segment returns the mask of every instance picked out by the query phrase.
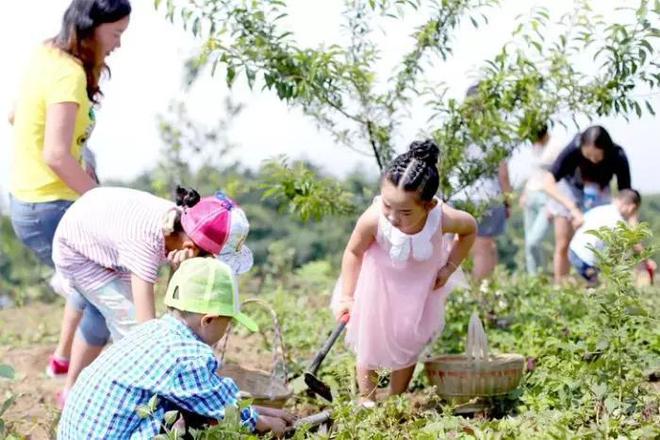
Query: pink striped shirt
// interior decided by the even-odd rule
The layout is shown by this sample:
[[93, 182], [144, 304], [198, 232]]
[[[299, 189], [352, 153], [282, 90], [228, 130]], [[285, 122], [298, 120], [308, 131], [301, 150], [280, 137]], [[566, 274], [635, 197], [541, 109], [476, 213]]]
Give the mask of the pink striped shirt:
[[87, 192], [70, 207], [62, 218], [55, 233], [53, 245], [53, 258], [57, 271], [70, 283], [84, 290], [96, 290], [117, 277], [129, 281], [131, 272], [146, 282], [155, 283], [160, 265], [165, 261], [165, 242], [162, 225], [164, 215], [176, 206], [173, 202], [160, 198], [148, 193], [127, 188], [100, 187]]

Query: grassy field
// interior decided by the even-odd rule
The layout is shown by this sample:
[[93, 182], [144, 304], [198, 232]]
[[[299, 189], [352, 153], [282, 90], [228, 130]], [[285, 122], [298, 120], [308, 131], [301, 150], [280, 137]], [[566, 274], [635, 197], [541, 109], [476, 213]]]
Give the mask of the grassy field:
[[[355, 397], [354, 358], [340, 343], [334, 348], [321, 369], [321, 378], [331, 385], [338, 400], [331, 407], [334, 417], [333, 429], [327, 433], [299, 432], [295, 438], [395, 438], [399, 439], [438, 438], [656, 438], [660, 433], [660, 420], [658, 383], [650, 380], [651, 372], [660, 369], [660, 329], [657, 318], [660, 314], [660, 290], [653, 288], [634, 289], [622, 295], [612, 281], [595, 290], [586, 291], [581, 284], [571, 284], [561, 288], [554, 287], [547, 280], [498, 274], [492, 282], [454, 292], [450, 297], [446, 314], [447, 325], [443, 335], [432, 347], [435, 353], [459, 353], [463, 351], [468, 320], [472, 311], [478, 311], [484, 321], [493, 352], [516, 352], [528, 357], [533, 368], [525, 373], [520, 387], [511, 394], [491, 400], [487, 409], [467, 418], [452, 415], [452, 405], [440, 400], [429, 385], [420, 364], [408, 394], [383, 401], [372, 411], [360, 410], [352, 403]], [[62, 383], [44, 376], [44, 366], [56, 340], [62, 305], [58, 303], [48, 305], [36, 303], [22, 308], [0, 311], [0, 359], [18, 372], [14, 380], [0, 382], [0, 391], [17, 399], [2, 417], [9, 431], [30, 438], [51, 438], [58, 416], [53, 400], [54, 392]], [[287, 365], [294, 395], [286, 406], [294, 412], [308, 414], [328, 407], [323, 401], [309, 397], [298, 377], [334, 325], [326, 306], [335, 277], [330, 265], [321, 262], [308, 264], [289, 276], [285, 282], [271, 278], [263, 288], [260, 298], [268, 302], [277, 313], [282, 325]], [[248, 335], [237, 329], [231, 336], [227, 351], [228, 360], [249, 367], [270, 368], [273, 334], [269, 314], [252, 306], [250, 310], [265, 331], [263, 335]], [[228, 424], [203, 433], [201, 438], [236, 438], [236, 427]], [[252, 280], [246, 280], [242, 289], [246, 296], [254, 289]]]

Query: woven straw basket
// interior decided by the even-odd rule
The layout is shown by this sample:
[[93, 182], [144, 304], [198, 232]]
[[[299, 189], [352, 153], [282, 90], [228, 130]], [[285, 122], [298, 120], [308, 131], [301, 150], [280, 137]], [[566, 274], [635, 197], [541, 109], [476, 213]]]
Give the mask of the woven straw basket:
[[[270, 373], [262, 370], [246, 368], [232, 363], [223, 364], [218, 372], [220, 376], [233, 378], [241, 392], [241, 396], [253, 400], [254, 405], [266, 406], [276, 408], [282, 408], [294, 392], [287, 385], [287, 375], [284, 357], [284, 347], [280, 325], [276, 313], [268, 304], [258, 299], [248, 299], [241, 305], [257, 304], [268, 310], [271, 316], [275, 335], [273, 347], [273, 367]], [[221, 355], [221, 361], [223, 361], [230, 332], [229, 328], [220, 349]]]
[[428, 359], [425, 363], [425, 370], [430, 382], [436, 386], [437, 393], [442, 397], [485, 397], [506, 394], [518, 386], [522, 376], [524, 364], [524, 357], [517, 354], [503, 354], [499, 355], [492, 355], [486, 360], [475, 360], [465, 355], [443, 355]]
[[524, 365], [524, 357], [517, 354], [507, 354], [493, 355], [488, 353], [488, 343], [485, 331], [477, 313], [473, 312], [469, 323], [465, 355], [442, 355], [427, 359], [425, 363], [425, 369], [430, 382], [436, 386], [437, 393], [442, 397], [449, 398], [463, 398], [495, 396], [505, 394], [517, 387], [521, 379]]

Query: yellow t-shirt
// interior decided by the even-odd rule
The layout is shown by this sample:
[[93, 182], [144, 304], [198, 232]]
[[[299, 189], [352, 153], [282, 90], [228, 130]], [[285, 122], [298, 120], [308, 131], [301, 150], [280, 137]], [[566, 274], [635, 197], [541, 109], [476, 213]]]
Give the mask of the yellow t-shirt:
[[65, 184], [47, 165], [43, 158], [44, 139], [47, 107], [54, 103], [75, 102], [78, 106], [71, 151], [72, 156], [82, 163], [82, 150], [94, 126], [94, 117], [93, 108], [86, 92], [86, 76], [82, 65], [72, 57], [60, 50], [45, 44], [38, 48], [31, 59], [21, 85], [14, 115], [14, 139], [15, 144], [10, 191], [14, 197], [21, 201], [37, 203], [58, 200], [75, 200], [80, 196]]

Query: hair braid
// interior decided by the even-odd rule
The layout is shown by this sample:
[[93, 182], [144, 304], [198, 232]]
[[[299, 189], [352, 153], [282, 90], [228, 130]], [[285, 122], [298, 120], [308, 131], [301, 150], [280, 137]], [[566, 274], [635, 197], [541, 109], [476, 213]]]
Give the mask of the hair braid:
[[435, 143], [431, 140], [424, 141], [416, 141], [411, 144], [408, 152], [402, 154], [396, 157], [385, 171], [384, 176], [393, 184], [407, 191], [415, 191], [419, 192], [421, 200], [430, 201], [436, 193], [439, 186], [439, 176], [437, 165], [439, 154], [439, 149]]

